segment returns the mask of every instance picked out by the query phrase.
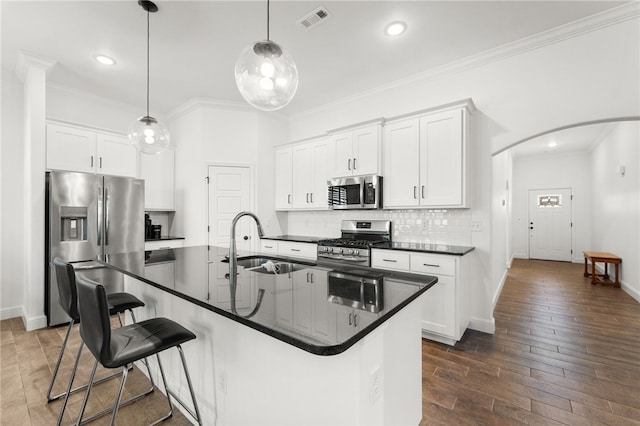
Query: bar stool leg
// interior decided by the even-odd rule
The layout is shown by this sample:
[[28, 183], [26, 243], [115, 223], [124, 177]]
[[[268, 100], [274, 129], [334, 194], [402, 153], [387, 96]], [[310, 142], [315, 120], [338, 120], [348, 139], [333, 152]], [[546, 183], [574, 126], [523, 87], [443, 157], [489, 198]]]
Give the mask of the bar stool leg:
[[61, 407], [57, 423], [57, 426], [61, 425], [64, 414], [68, 400], [69, 396], [72, 392], [71, 389], [74, 381], [82, 351], [84, 344], [81, 340], [80, 344], [74, 365], [66, 392], [64, 394], [64, 399], [62, 407]]
[[[196, 399], [195, 394], [190, 377], [186, 361], [183, 350], [180, 344], [176, 346], [180, 354], [184, 371], [187, 381], [191, 396], [195, 412], [195, 417], [199, 425], [202, 425], [200, 411]], [[186, 406], [185, 409], [189, 409]]]
[[90, 393], [94, 380], [98, 364], [98, 358], [95, 361], [85, 395], [79, 413], [77, 422], [74, 424], [77, 426], [82, 423], [82, 419], [88, 400]]
[[51, 394], [54, 384], [58, 374], [59, 369], [67, 344], [68, 340], [73, 328], [75, 321], [71, 318], [64, 340], [56, 363], [48, 390], [47, 394], [47, 398], [48, 402], [55, 401], [65, 394], [60, 394], [52, 397]]
[[115, 423], [115, 419], [119, 408], [123, 390], [128, 374], [128, 369], [124, 365], [122, 373], [122, 377], [119, 388], [116, 398], [115, 404], [114, 404], [111, 418], [110, 422], [110, 426], [113, 426]]

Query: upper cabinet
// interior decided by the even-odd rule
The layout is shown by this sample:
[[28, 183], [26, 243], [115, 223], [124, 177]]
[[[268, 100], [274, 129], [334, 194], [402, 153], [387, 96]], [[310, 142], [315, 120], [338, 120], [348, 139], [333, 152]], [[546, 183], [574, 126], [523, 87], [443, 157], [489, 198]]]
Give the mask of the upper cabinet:
[[331, 140], [335, 150], [333, 165], [333, 177], [341, 177], [357, 175], [380, 174], [380, 153], [381, 131], [381, 124], [378, 123], [346, 130], [335, 131], [331, 132]]
[[328, 208], [327, 197], [328, 190], [327, 181], [331, 178], [332, 170], [330, 163], [332, 152], [332, 145], [328, 137], [324, 137], [289, 146], [276, 149], [276, 210], [323, 210]]
[[135, 148], [130, 144], [126, 138], [121, 136], [68, 126], [48, 123], [46, 131], [46, 168], [53, 169], [134, 177], [137, 177], [137, 153]]
[[174, 179], [175, 171], [175, 149], [169, 149], [160, 153], [153, 155], [139, 153], [139, 177], [145, 181], [145, 210], [152, 210], [171, 211], [175, 209], [175, 183]]
[[385, 124], [384, 141], [384, 196], [383, 200], [385, 208], [470, 208], [470, 182], [468, 133], [470, 114], [474, 109], [472, 101], [468, 100], [444, 108], [389, 121]]
[[292, 147], [285, 147], [283, 148], [276, 148], [275, 153], [275, 210], [287, 210], [292, 208], [292, 187], [293, 182], [292, 171], [292, 154], [293, 150]]

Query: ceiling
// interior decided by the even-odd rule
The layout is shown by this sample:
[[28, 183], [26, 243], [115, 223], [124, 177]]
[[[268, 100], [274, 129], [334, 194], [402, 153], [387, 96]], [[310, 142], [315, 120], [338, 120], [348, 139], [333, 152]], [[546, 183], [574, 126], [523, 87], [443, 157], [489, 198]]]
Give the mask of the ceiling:
[[574, 152], [587, 152], [591, 150], [609, 133], [614, 129], [617, 124], [616, 122], [608, 122], [606, 123], [601, 123], [578, 126], [549, 133], [529, 140], [510, 149], [510, 153], [514, 158], [526, 156], [556, 154]]
[[[626, 3], [611, 1], [331, 1], [320, 0], [286, 1], [272, 0], [270, 38], [290, 52], [297, 64], [300, 76], [299, 88], [294, 100], [280, 112], [291, 115], [413, 75], [580, 19]], [[118, 1], [13, 1], [1, 0], [2, 72], [14, 72], [19, 50], [56, 61], [48, 76], [52, 84], [105, 97], [143, 108], [145, 103], [146, 12], [134, 0]], [[255, 41], [266, 38], [266, 1], [163, 1], [156, 1], [160, 10], [151, 16], [151, 115], [166, 114], [195, 97], [234, 102], [244, 102], [236, 89], [233, 72], [235, 60], [244, 47]], [[322, 4], [332, 15], [313, 29], [304, 29], [295, 22]], [[403, 35], [393, 39], [382, 32], [387, 23], [397, 20], [405, 21], [409, 27]], [[109, 67], [101, 66], [91, 58], [96, 54], [105, 54], [116, 59], [117, 65]]]

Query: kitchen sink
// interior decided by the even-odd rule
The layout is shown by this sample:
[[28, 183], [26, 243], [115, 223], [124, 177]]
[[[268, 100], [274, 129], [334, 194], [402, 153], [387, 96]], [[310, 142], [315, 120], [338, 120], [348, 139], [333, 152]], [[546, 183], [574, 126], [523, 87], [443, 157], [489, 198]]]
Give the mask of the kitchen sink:
[[[278, 259], [252, 256], [247, 257], [239, 257], [237, 260], [237, 266], [257, 272], [270, 274], [273, 273], [288, 273], [293, 272], [307, 268], [308, 265], [284, 261]], [[269, 263], [273, 265], [273, 269], [269, 267]], [[228, 263], [228, 258], [222, 261]]]

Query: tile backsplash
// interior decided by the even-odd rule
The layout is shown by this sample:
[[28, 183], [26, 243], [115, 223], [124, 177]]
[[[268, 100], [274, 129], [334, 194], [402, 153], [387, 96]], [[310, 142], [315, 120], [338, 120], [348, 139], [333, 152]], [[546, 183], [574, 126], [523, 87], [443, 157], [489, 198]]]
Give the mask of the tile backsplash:
[[471, 209], [435, 210], [417, 210], [365, 210], [289, 212], [287, 221], [288, 227], [286, 234], [325, 237], [340, 237], [340, 224], [343, 219], [371, 219], [392, 220], [392, 240], [399, 242], [406, 242], [471, 246]]

